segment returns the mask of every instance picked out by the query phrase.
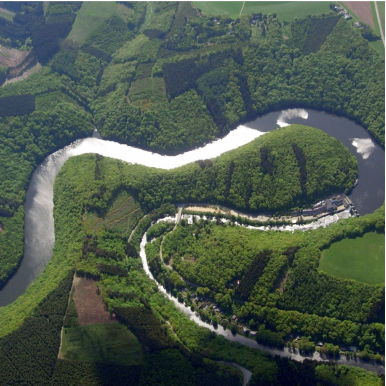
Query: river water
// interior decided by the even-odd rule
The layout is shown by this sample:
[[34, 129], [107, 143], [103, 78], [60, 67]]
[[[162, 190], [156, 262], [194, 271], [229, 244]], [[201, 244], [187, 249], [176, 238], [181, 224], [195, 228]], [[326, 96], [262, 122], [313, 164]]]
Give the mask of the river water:
[[52, 256], [55, 239], [53, 211], [53, 185], [57, 174], [68, 159], [74, 156], [89, 153], [95, 153], [127, 162], [141, 164], [145, 166], [166, 169], [171, 169], [201, 159], [213, 158], [225, 152], [239, 147], [268, 132], [292, 123], [304, 124], [318, 128], [340, 140], [348, 147], [358, 160], [359, 172], [359, 183], [354, 189], [350, 196], [358, 211], [361, 215], [371, 213], [383, 204], [385, 194], [384, 179], [385, 174], [384, 151], [380, 146], [376, 144], [364, 128], [348, 119], [317, 111], [300, 109], [293, 109], [268, 114], [244, 125], [239, 126], [225, 137], [203, 147], [175, 156], [164, 156], [110, 141], [99, 139], [97, 133], [91, 138], [76, 141], [70, 145], [48, 156], [45, 160], [34, 172], [27, 191], [25, 206], [25, 232], [24, 257], [18, 270], [5, 287], [0, 292], [0, 306], [8, 305], [18, 298], [43, 270]]

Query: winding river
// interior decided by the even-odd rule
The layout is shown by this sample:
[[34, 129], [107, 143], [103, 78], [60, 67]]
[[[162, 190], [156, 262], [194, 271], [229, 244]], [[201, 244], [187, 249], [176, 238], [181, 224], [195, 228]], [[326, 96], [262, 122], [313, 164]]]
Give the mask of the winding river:
[[[24, 257], [17, 272], [0, 293], [0, 306], [8, 305], [18, 298], [43, 270], [52, 256], [55, 239], [53, 211], [53, 186], [56, 176], [66, 161], [73, 156], [89, 153], [95, 153], [127, 162], [165, 169], [172, 169], [200, 159], [214, 158], [225, 152], [239, 147], [268, 132], [293, 123], [302, 124], [318, 128], [343, 142], [357, 158], [359, 170], [359, 182], [350, 196], [360, 215], [371, 213], [383, 204], [385, 195], [384, 177], [385, 173], [384, 150], [374, 141], [363, 127], [347, 119], [315, 110], [292, 109], [268, 114], [244, 125], [239, 126], [225, 137], [200, 148], [175, 156], [164, 156], [110, 141], [101, 140], [97, 133], [91, 138], [76, 141], [70, 145], [48, 156], [42, 164], [35, 169], [27, 191], [25, 206], [25, 232]], [[216, 331], [231, 340], [236, 340], [243, 344], [257, 347], [255, 342], [245, 337], [235, 337], [228, 331]], [[292, 359], [302, 360], [300, 355], [261, 346], [261, 350], [284, 356], [291, 355]], [[384, 366], [375, 366], [373, 371], [384, 372]], [[193, 319], [202, 326], [202, 321]]]

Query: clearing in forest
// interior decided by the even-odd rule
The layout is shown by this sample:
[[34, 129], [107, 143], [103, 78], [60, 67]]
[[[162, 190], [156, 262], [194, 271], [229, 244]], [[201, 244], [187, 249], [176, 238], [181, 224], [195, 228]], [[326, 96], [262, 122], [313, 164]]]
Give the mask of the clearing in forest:
[[77, 11], [77, 15], [75, 20], [71, 31], [67, 38], [69, 40], [71, 40], [80, 44], [84, 43], [84, 42], [88, 35], [90, 35], [93, 30], [110, 17], [117, 13], [117, 3], [108, 1], [96, 2], [83, 2], [82, 7]]
[[76, 278], [74, 280], [74, 292], [73, 297], [78, 315], [78, 321], [80, 325], [87, 325], [101, 323], [110, 323], [115, 322], [115, 319], [111, 317], [109, 312], [105, 308], [102, 298], [98, 295], [96, 286], [94, 280], [85, 278]]
[[354, 239], [344, 239], [331, 245], [329, 249], [323, 250], [319, 266], [319, 270], [336, 277], [343, 279], [351, 279], [368, 284], [374, 285], [384, 283], [385, 279], [385, 235], [371, 232]]
[[117, 196], [109, 208], [105, 216], [100, 217], [94, 212], [87, 212], [84, 217], [84, 223], [88, 232], [91, 232], [97, 234], [104, 228], [120, 233], [132, 232], [131, 231], [143, 214], [139, 205], [126, 191], [122, 191]]
[[117, 323], [112, 324], [96, 324], [66, 329], [63, 335], [63, 340], [61, 352], [61, 358], [68, 360], [74, 360], [113, 363], [125, 365], [129, 364], [134, 365], [138, 365], [142, 363], [142, 349], [138, 340], [132, 332], [124, 325]]

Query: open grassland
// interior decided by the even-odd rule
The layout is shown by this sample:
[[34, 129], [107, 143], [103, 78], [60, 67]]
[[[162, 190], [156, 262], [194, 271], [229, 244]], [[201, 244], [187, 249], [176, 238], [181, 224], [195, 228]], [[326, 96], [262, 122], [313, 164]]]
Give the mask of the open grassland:
[[282, 1], [272, 1], [256, 2], [252, 1], [250, 2], [246, 2], [242, 14], [244, 15], [261, 12], [262, 14], [276, 13], [281, 20], [290, 21], [294, 20], [296, 18], [303, 18], [309, 15], [316, 15], [330, 12], [329, 6], [329, 2], [311, 1], [302, 2]]
[[366, 234], [362, 237], [353, 239], [345, 239], [331, 245], [331, 247], [323, 251], [319, 266], [319, 270], [327, 273], [339, 278], [346, 279], [353, 279], [368, 284], [379, 284], [385, 282], [385, 235], [372, 232]]
[[206, 15], [225, 15], [235, 19], [239, 16], [242, 7], [243, 1], [208, 1], [210, 2], [204, 1], [197, 1], [192, 4]]
[[7, 20], [12, 21], [13, 21], [13, 16], [14, 18], [15, 13], [3, 8], [0, 8], [0, 17], [1, 17]]
[[[295, 17], [300, 18], [306, 17], [308, 15], [316, 15], [330, 12], [329, 6], [329, 2], [311, 1], [303, 2], [281, 1], [246, 1], [241, 15], [246, 15], [254, 13], [261, 13], [263, 14], [276, 13], [281, 20], [290, 21], [294, 20]], [[235, 2], [223, 2], [193, 2], [193, 5], [198, 8], [204, 13], [208, 15], [228, 15], [233, 18], [237, 18], [239, 16], [243, 1]]]
[[134, 334], [123, 325], [118, 323], [112, 324], [96, 324], [66, 329], [63, 336], [62, 353], [64, 359], [72, 360], [114, 363], [123, 365], [132, 364], [142, 364], [142, 351], [141, 346]]
[[82, 6], [77, 13], [77, 15], [71, 31], [67, 39], [74, 41], [80, 44], [82, 44], [90, 33], [99, 25], [117, 12], [117, 2], [84, 2]]

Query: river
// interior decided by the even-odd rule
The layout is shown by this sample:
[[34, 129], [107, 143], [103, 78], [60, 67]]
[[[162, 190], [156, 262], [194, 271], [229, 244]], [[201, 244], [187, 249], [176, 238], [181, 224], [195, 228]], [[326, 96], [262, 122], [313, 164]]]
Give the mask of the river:
[[304, 124], [318, 128], [343, 142], [357, 158], [359, 170], [359, 183], [353, 190], [350, 197], [361, 215], [371, 213], [383, 204], [385, 193], [384, 178], [385, 174], [384, 151], [371, 137], [364, 128], [348, 119], [309, 109], [292, 109], [270, 113], [244, 125], [240, 125], [226, 136], [203, 147], [175, 156], [165, 156], [98, 138], [97, 133], [94, 137], [76, 141], [70, 145], [48, 156], [42, 164], [37, 167], [33, 174], [27, 191], [25, 205], [25, 232], [24, 257], [17, 272], [0, 292], [0, 306], [8, 305], [18, 298], [44, 269], [52, 255], [55, 240], [53, 210], [53, 185], [57, 174], [67, 159], [81, 154], [94, 153], [132, 163], [136, 163], [151, 167], [170, 169], [201, 159], [213, 158], [225, 152], [239, 147], [268, 132], [293, 123]]

